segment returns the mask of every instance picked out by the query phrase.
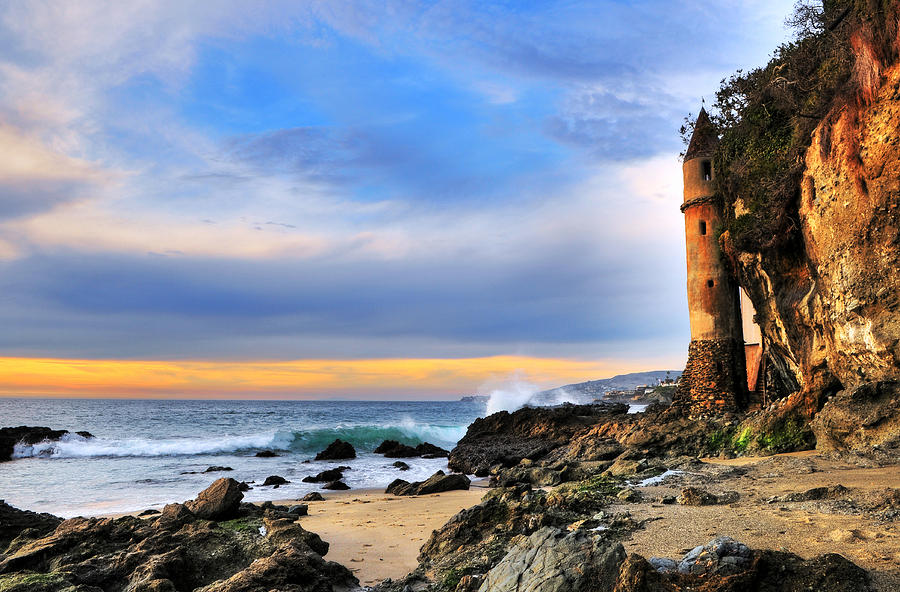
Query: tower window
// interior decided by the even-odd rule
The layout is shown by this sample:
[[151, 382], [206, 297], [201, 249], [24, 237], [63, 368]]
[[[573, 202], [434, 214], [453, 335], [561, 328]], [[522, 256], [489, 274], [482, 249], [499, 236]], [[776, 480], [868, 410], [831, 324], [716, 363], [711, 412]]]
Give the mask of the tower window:
[[702, 176], [703, 180], [708, 181], [712, 180], [712, 164], [710, 160], [705, 160], [701, 162], [702, 172]]
[[707, 233], [707, 226], [705, 221], [700, 221], [699, 226], [701, 236], [702, 235], [706, 235]]
[[714, 281], [713, 279], [709, 279], [708, 281], [707, 279], [707, 286], [709, 287], [713, 287], [714, 285]]

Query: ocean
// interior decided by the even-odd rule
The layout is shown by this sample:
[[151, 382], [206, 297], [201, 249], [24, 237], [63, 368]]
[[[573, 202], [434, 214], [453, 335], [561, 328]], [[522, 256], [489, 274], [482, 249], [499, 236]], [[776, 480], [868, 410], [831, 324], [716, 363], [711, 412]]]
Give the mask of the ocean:
[[[426, 441], [450, 450], [464, 434], [469, 423], [486, 412], [485, 402], [238, 401], [58, 399], [0, 399], [0, 427], [27, 425], [93, 433], [93, 440], [74, 435], [63, 441], [16, 448], [13, 461], [0, 463], [0, 498], [13, 506], [67, 517], [138, 511], [190, 499], [222, 475], [255, 484], [244, 494], [247, 501], [296, 498], [320, 489], [320, 484], [304, 483], [300, 479], [339, 464], [350, 466], [343, 480], [352, 488], [382, 488], [398, 477], [411, 481], [423, 480], [439, 469], [447, 470], [446, 459], [401, 459], [411, 467], [403, 472], [392, 466], [393, 460], [372, 452], [383, 440], [390, 439], [413, 445]], [[313, 461], [314, 455], [338, 437], [355, 445], [358, 457], [354, 460], [335, 462]], [[278, 475], [292, 482], [276, 489], [259, 486], [268, 475]], [[231, 472], [200, 473], [212, 465], [233, 467]], [[257, 458], [255, 452], [273, 449], [280, 457]]]

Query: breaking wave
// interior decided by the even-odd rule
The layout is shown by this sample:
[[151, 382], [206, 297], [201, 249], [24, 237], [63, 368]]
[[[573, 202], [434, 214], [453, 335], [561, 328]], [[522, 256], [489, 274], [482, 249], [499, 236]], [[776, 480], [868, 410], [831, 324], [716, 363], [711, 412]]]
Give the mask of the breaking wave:
[[141, 438], [117, 439], [94, 438], [89, 439], [73, 434], [67, 434], [58, 441], [45, 441], [33, 445], [17, 444], [14, 449], [13, 458], [43, 457], [48, 458], [127, 457], [178, 456], [247, 453], [265, 449], [294, 452], [311, 453], [320, 451], [337, 438], [350, 442], [359, 451], [371, 451], [385, 440], [396, 440], [412, 446], [426, 441], [443, 447], [452, 448], [465, 433], [467, 426], [463, 425], [452, 426], [423, 424], [407, 420], [391, 426], [354, 426], [300, 430], [281, 430], [258, 434], [200, 438], [145, 439]]

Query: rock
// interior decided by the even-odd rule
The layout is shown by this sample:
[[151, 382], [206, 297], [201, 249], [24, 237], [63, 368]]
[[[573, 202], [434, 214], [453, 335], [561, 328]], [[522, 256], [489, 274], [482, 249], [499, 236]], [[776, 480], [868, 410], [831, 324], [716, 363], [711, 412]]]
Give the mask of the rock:
[[712, 574], [726, 576], [738, 573], [746, 569], [750, 565], [751, 551], [747, 546], [728, 537], [718, 537], [705, 545], [699, 546], [686, 554], [678, 565], [678, 572], [685, 574]]
[[161, 513], [159, 510], [153, 509], [148, 509], [139, 513], [138, 516], [141, 517], [153, 515], [157, 515]]
[[385, 493], [389, 494], [402, 495], [405, 493], [398, 493], [398, 491], [407, 492], [412, 484], [402, 479], [396, 479], [387, 486]]
[[321, 539], [317, 534], [307, 531], [296, 521], [294, 516], [288, 517], [272, 517], [267, 514], [263, 519], [263, 523], [267, 539], [273, 543], [278, 544], [300, 541], [321, 556], [327, 555], [329, 548], [329, 544]]
[[315, 476], [309, 476], [302, 479], [303, 482], [308, 482], [315, 483], [336, 481], [342, 479], [344, 467], [339, 467], [326, 470], [319, 473]]
[[242, 481], [240, 482], [239, 483], [239, 490], [242, 492], [248, 491], [252, 489], [247, 482]]
[[[22, 444], [28, 446], [33, 446], [45, 442], [57, 441], [71, 433], [66, 430], [54, 430], [47, 427], [20, 426], [16, 427], [0, 428], [0, 462], [10, 461], [16, 444]], [[94, 438], [88, 431], [75, 432], [80, 437], [88, 439]]]
[[599, 591], [612, 590], [616, 583], [620, 564], [624, 561], [626, 554], [621, 544], [610, 542], [584, 530], [569, 533], [553, 527], [545, 527], [514, 545], [500, 562], [487, 573], [478, 592], [563, 592], [595, 590]]
[[860, 386], [854, 389], [849, 389], [838, 392], [822, 409], [816, 416], [811, 425], [816, 438], [816, 447], [820, 450], [870, 450], [873, 446], [900, 447], [900, 382], [880, 382]]
[[678, 497], [677, 502], [682, 505], [693, 506], [714, 505], [718, 503], [718, 500], [716, 496], [703, 489], [694, 487], [689, 487], [682, 490], [681, 495]]
[[402, 461], [396, 461], [391, 465], [402, 471], [410, 470], [410, 466], [406, 463]]
[[293, 514], [299, 516], [303, 516], [308, 515], [308, 506], [305, 504], [296, 504], [298, 505], [293, 505], [288, 508], [288, 513]]
[[273, 475], [267, 477], [264, 481], [262, 485], [265, 486], [279, 486], [284, 484], [291, 483], [289, 481], [280, 476]]
[[220, 478], [215, 481], [206, 489], [201, 492], [195, 499], [184, 504], [188, 510], [199, 517], [211, 520], [220, 520], [229, 518], [235, 515], [237, 511], [243, 496], [237, 481], [230, 478]]
[[663, 573], [672, 573], [678, 571], [678, 565], [674, 560], [667, 558], [663, 558], [651, 557], [649, 560], [650, 565], [658, 572]]
[[393, 440], [384, 440], [379, 446], [375, 448], [374, 453], [383, 454], [388, 458], [409, 458], [421, 456], [414, 447], [409, 446]]
[[634, 489], [629, 488], [625, 488], [620, 491], [615, 496], [620, 500], [627, 503], [634, 503], [639, 502], [642, 498], [640, 492]]
[[256, 453], [254, 456], [260, 458], [268, 458], [279, 457], [280, 455], [275, 452], [271, 450], [264, 450]]
[[307, 501], [305, 502], [314, 501], [324, 501], [325, 498], [318, 492], [312, 492], [305, 495], [300, 501]]
[[[296, 521], [297, 515], [283, 513], [286, 508], [270, 504], [264, 510], [251, 504], [240, 508], [240, 517], [228, 522], [212, 522], [195, 515], [182, 504], [168, 504], [156, 520], [144, 520], [131, 516], [116, 518], [78, 518], [41, 525], [43, 518], [0, 506], [0, 536], [15, 522], [28, 525], [0, 555], [0, 589], [11, 592], [95, 592], [99, 590], [141, 592], [171, 592], [179, 590], [246, 592], [268, 590], [291, 592], [337, 592], [356, 588], [358, 582], [346, 568], [322, 559], [329, 546], [316, 535], [306, 531]], [[212, 497], [206, 492], [202, 492], [197, 499]]]
[[827, 499], [839, 499], [847, 495], [850, 490], [840, 484], [828, 487], [819, 487], [810, 489], [803, 492], [791, 493], [780, 496], [775, 496], [765, 500], [769, 503], [782, 503], [812, 501]]
[[418, 455], [424, 458], [445, 458], [449, 456], [449, 451], [427, 442], [416, 445], [415, 449]]
[[336, 490], [348, 490], [351, 488], [347, 484], [339, 480], [337, 480], [328, 483], [322, 486], [323, 489]]
[[672, 495], [664, 495], [657, 499], [660, 503], [668, 505], [677, 503], [677, 498]]
[[444, 475], [442, 471], [439, 471], [417, 486], [415, 495], [423, 495], [453, 490], [468, 490], [471, 482], [465, 475], [459, 474]]
[[354, 447], [349, 443], [339, 439], [337, 439], [327, 446], [326, 449], [316, 455], [315, 460], [340, 460], [356, 458], [356, 453]]
[[357, 589], [358, 581], [349, 570], [339, 564], [327, 561], [304, 545], [290, 542], [282, 544], [272, 555], [257, 560], [244, 569], [225, 580], [215, 582], [204, 588], [199, 588], [194, 592], [254, 592], [272, 590], [279, 590], [295, 592], [324, 592]]
[[55, 530], [62, 521], [62, 519], [49, 514], [17, 509], [0, 500], [0, 559], [9, 544], [24, 531], [29, 531], [33, 534], [32, 538], [37, 538]]
[[400, 496], [409, 495], [424, 495], [459, 489], [468, 490], [471, 482], [465, 475], [457, 474], [446, 475], [443, 471], [438, 471], [424, 482], [416, 482], [410, 483], [401, 479], [397, 479], [390, 483], [384, 492]]
[[647, 469], [648, 465], [646, 459], [634, 460], [626, 458], [619, 458], [603, 473], [612, 476], [631, 476]]
[[233, 468], [225, 466], [209, 466], [203, 473], [218, 472], [233, 471]]

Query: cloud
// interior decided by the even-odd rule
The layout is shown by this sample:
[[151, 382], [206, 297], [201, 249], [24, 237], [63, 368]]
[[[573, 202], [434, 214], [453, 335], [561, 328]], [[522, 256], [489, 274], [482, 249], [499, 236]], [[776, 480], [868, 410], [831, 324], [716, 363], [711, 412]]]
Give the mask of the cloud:
[[484, 356], [512, 352], [536, 356], [682, 356], [686, 337], [677, 129], [682, 115], [734, 68], [759, 63], [772, 48], [788, 3], [771, 1], [495, 3], [469, 2], [271, 2], [256, 6], [234, 0], [205, 5], [171, 1], [114, 4], [84, 1], [76, 4], [16, 3], [0, 10], [0, 150], [15, 157], [0, 165], [0, 325], [0, 351], [22, 355], [166, 357], [421, 356]]
[[89, 191], [108, 182], [110, 175], [100, 170], [93, 164], [49, 149], [39, 141], [8, 125], [0, 125], [0, 151], [4, 156], [0, 161], [0, 220], [46, 211], [60, 204], [72, 201], [82, 197]]

